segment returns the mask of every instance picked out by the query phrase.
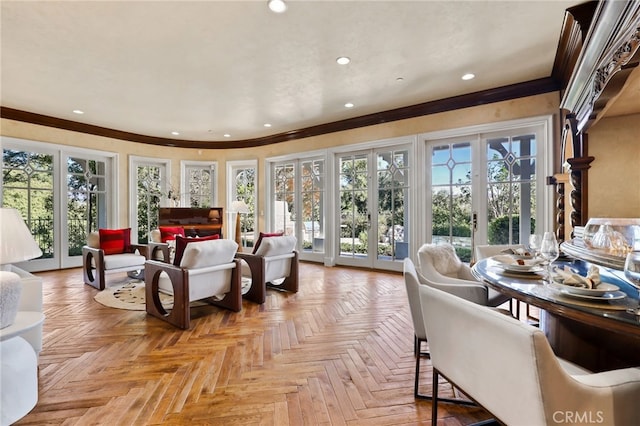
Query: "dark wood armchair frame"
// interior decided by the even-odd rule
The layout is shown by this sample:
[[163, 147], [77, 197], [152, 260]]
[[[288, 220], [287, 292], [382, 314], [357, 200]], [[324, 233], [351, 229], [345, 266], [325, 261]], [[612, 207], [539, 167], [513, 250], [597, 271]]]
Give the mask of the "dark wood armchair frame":
[[156, 253], [161, 253], [162, 257], [162, 261], [165, 263], [170, 263], [170, 251], [168, 243], [148, 242], [149, 250], [149, 255], [148, 260], [159, 260], [155, 259]]
[[[83, 275], [84, 283], [92, 286], [100, 290], [104, 290], [106, 286], [105, 273], [105, 251], [99, 248], [94, 248], [86, 245], [82, 247], [83, 265]], [[149, 259], [149, 246], [142, 244], [132, 244], [130, 250], [126, 253], [135, 253], [137, 250], [145, 259]], [[128, 277], [139, 279], [144, 279], [144, 265], [141, 269], [128, 272]]]
[[[191, 316], [190, 311], [189, 288], [189, 270], [158, 261], [148, 260], [145, 265], [145, 284], [146, 310], [148, 314], [168, 322], [181, 329], [189, 329]], [[235, 267], [232, 271], [231, 286], [230, 290], [221, 301], [210, 297], [201, 300], [214, 305], [237, 312], [242, 309], [241, 279], [240, 260], [234, 259]], [[168, 275], [173, 288], [173, 295], [174, 299], [173, 308], [168, 312], [162, 305], [160, 299], [159, 278], [162, 271]]]
[[248, 253], [236, 253], [236, 258], [246, 261], [251, 271], [251, 276], [252, 282], [249, 291], [243, 295], [247, 299], [253, 302], [260, 304], [264, 303], [266, 299], [266, 292], [267, 286], [271, 288], [293, 292], [297, 292], [299, 288], [299, 270], [298, 251], [293, 251], [294, 255], [291, 260], [291, 264], [289, 276], [285, 278], [281, 284], [277, 285], [265, 281], [266, 269], [266, 261], [265, 257]]

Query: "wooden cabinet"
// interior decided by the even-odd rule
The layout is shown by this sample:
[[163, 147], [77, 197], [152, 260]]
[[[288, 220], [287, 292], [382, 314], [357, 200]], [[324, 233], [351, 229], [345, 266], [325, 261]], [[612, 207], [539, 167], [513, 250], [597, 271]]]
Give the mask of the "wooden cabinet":
[[207, 236], [217, 234], [223, 239], [223, 207], [213, 207], [211, 208], [160, 208], [159, 213], [159, 226], [180, 226], [184, 228], [186, 237]]

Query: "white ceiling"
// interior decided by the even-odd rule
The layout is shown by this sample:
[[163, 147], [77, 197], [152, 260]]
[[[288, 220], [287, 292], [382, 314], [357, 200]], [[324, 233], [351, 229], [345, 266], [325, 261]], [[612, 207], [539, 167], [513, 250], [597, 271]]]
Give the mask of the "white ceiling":
[[[260, 137], [392, 109], [550, 76], [560, 35], [565, 9], [582, 1], [291, 1], [285, 14], [270, 13], [266, 1], [19, 1], [1, 0], [1, 106], [149, 136], [201, 141], [239, 140]], [[351, 58], [351, 63], [342, 67], [334, 61], [342, 54]], [[462, 82], [461, 76], [471, 71], [477, 78]], [[356, 104], [353, 109], [344, 108], [346, 101]], [[85, 111], [84, 115], [73, 114], [74, 108]]]

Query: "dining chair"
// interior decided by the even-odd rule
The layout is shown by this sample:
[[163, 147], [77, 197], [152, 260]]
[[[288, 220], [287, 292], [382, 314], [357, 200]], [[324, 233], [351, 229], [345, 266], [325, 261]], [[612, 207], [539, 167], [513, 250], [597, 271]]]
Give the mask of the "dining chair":
[[[640, 368], [628, 368], [594, 373], [555, 356], [544, 334], [540, 329], [486, 307], [459, 298], [433, 287], [420, 286], [420, 295], [433, 368], [433, 384], [441, 375], [492, 414], [501, 424], [514, 425], [590, 424], [623, 425], [640, 424]], [[432, 425], [437, 425], [438, 387], [433, 386]]]
[[[501, 244], [499, 245], [477, 245], [474, 247], [475, 259], [478, 261], [507, 252], [508, 251], [513, 250], [524, 249], [525, 245], [519, 244], [512, 245], [506, 244]], [[525, 304], [525, 311], [526, 319], [531, 325], [537, 325], [540, 319], [531, 315], [531, 310], [529, 304], [521, 301], [514, 301], [513, 299], [509, 301], [511, 306], [510, 309], [516, 318], [520, 318], [520, 308], [521, 304]]]
[[[414, 354], [416, 358], [414, 386], [414, 397], [421, 399], [432, 400], [432, 396], [419, 393], [420, 366], [422, 358], [430, 359], [430, 353], [426, 350], [422, 350], [423, 344], [427, 344], [427, 336], [424, 324], [424, 319], [421, 305], [419, 289], [421, 285], [419, 281], [415, 267], [411, 259], [407, 257], [404, 259], [403, 272], [408, 300], [414, 328]], [[458, 403], [466, 405], [476, 405], [472, 402], [464, 399], [446, 398], [441, 398], [441, 400], [454, 403]]]
[[458, 257], [453, 246], [447, 243], [423, 244], [418, 251], [418, 266], [417, 271], [420, 282], [434, 287], [470, 301], [486, 306], [497, 307], [511, 300], [511, 298], [488, 287], [475, 279], [469, 266], [461, 261]]

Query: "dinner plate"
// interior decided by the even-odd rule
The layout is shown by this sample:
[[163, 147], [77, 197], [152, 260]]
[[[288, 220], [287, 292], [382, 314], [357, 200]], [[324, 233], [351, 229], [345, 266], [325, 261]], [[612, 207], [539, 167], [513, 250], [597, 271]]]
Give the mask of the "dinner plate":
[[529, 264], [521, 265], [515, 262], [517, 261], [510, 255], [498, 255], [491, 258], [494, 264], [498, 267], [506, 271], [520, 273], [534, 273], [538, 272], [543, 271], [543, 267], [539, 264]]
[[[583, 299], [603, 301], [616, 300], [621, 299], [626, 297], [626, 294], [623, 292], [618, 290], [619, 287], [609, 284], [616, 289], [614, 290], [602, 292], [601, 294], [592, 294], [576, 293], [577, 288], [565, 285], [555, 282], [548, 285], [551, 289], [556, 291], [564, 295], [577, 298]], [[583, 290], [589, 290], [587, 289], [580, 289]], [[600, 285], [608, 284], [604, 283]]]
[[606, 293], [618, 291], [619, 287], [613, 284], [602, 282], [594, 289], [589, 289], [589, 288], [573, 286], [564, 284], [562, 281], [554, 277], [554, 281], [553, 284], [569, 293], [576, 294], [591, 296], [601, 296]]

